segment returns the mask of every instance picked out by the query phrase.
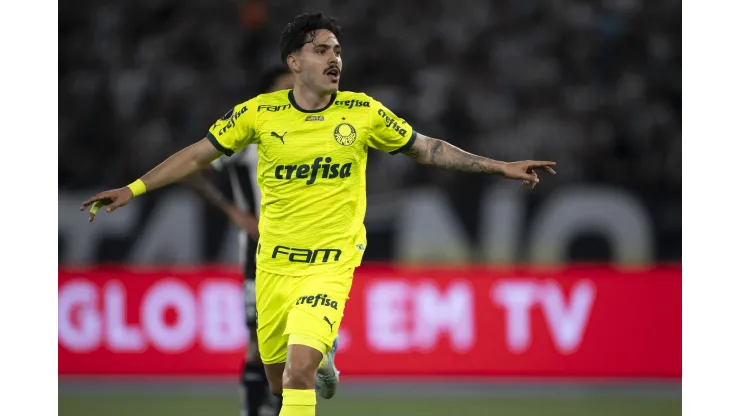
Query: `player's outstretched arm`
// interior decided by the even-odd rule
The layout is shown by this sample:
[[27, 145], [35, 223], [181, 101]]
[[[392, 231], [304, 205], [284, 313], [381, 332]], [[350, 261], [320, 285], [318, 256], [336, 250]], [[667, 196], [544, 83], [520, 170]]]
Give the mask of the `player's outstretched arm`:
[[449, 170], [502, 175], [507, 178], [523, 180], [525, 186], [534, 187], [539, 181], [536, 170], [543, 170], [551, 174], [556, 174], [552, 167], [557, 163], [549, 161], [528, 161], [509, 162], [497, 161], [469, 153], [444, 141], [422, 135], [417, 133], [416, 139], [408, 149], [403, 149], [402, 152], [421, 164], [433, 166]]
[[81, 211], [92, 205], [89, 215], [89, 221], [92, 222], [98, 209], [102, 206], [107, 206], [106, 212], [111, 212], [120, 207], [125, 205], [134, 197], [181, 180], [207, 165], [222, 154], [208, 139], [203, 139], [176, 153], [160, 164], [136, 181], [125, 187], [99, 193], [84, 201], [80, 209]]
[[202, 197], [225, 213], [230, 220], [245, 230], [252, 238], [259, 239], [258, 220], [253, 213], [243, 210], [227, 198], [200, 172], [195, 172], [182, 180], [182, 182], [190, 186]]

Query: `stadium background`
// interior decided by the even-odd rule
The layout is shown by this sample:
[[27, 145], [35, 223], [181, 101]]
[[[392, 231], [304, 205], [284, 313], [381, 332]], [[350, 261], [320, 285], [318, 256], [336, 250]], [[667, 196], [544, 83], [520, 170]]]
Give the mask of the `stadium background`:
[[257, 74], [278, 62], [277, 39], [286, 22], [301, 11], [323, 10], [338, 17], [345, 28], [343, 89], [365, 91], [408, 120], [416, 129], [473, 152], [504, 160], [543, 159], [558, 161], [558, 174], [530, 193], [500, 179], [425, 169], [402, 157], [371, 152], [368, 167], [368, 249], [347, 317], [348, 342], [337, 361], [347, 376], [337, 399], [320, 405], [319, 414], [490, 414], [680, 414], [681, 344], [681, 3], [675, 0], [447, 1], [157, 1], [73, 0], [59, 6], [59, 153], [60, 415], [236, 414], [240, 340], [233, 318], [238, 314], [238, 285], [236, 229], [189, 190], [178, 186], [147, 196], [111, 216], [102, 215], [92, 227], [76, 208], [90, 193], [128, 183], [178, 149], [203, 136], [206, 127], [228, 107], [255, 93]]

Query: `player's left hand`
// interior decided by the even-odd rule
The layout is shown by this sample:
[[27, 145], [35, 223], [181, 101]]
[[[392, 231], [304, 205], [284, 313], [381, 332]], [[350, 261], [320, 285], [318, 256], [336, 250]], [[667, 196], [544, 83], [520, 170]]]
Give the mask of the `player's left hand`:
[[539, 182], [539, 179], [536, 170], [542, 170], [553, 175], [557, 174], [552, 167], [556, 165], [556, 163], [551, 161], [532, 161], [528, 160], [526, 161], [511, 162], [504, 165], [503, 172], [504, 176], [510, 179], [517, 179], [523, 181], [523, 186], [533, 189]]

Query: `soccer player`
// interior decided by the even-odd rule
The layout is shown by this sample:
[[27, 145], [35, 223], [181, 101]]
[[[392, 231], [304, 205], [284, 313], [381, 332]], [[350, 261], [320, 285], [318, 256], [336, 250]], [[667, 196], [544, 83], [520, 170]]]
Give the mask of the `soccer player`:
[[[256, 416], [266, 413], [278, 415], [281, 407], [281, 397], [270, 394], [264, 367], [260, 359], [256, 330], [256, 306], [255, 289], [256, 269], [255, 262], [258, 233], [256, 216], [261, 198], [257, 182], [257, 162], [256, 145], [250, 145], [232, 157], [222, 156], [210, 163], [215, 170], [227, 173], [231, 185], [233, 202], [229, 200], [198, 171], [185, 180], [191, 186], [205, 199], [223, 211], [231, 220], [242, 228], [239, 236], [240, 256], [240, 263], [243, 269], [246, 323], [249, 334], [249, 341], [246, 351], [246, 359], [243, 363], [241, 379], [242, 395], [242, 416]], [[259, 83], [259, 92], [266, 93], [290, 89], [294, 83], [291, 71], [285, 65], [267, 70], [263, 75]]]
[[294, 84], [291, 90], [260, 95], [235, 106], [211, 126], [205, 138], [178, 152], [128, 186], [102, 192], [83, 202], [81, 210], [92, 205], [88, 220], [93, 221], [97, 207], [104, 206], [111, 212], [143, 194], [161, 188], [193, 173], [223, 154], [230, 155], [251, 144], [258, 144], [258, 182], [263, 195], [260, 214], [256, 290], [258, 318], [258, 343], [272, 393], [283, 396], [282, 416], [315, 416], [316, 392], [323, 397], [333, 397], [338, 381], [333, 362], [333, 343], [337, 335], [350, 289], [354, 270], [360, 263], [367, 243], [363, 222], [366, 208], [365, 169], [369, 148], [395, 154], [403, 154], [423, 165], [452, 170], [497, 175], [520, 181], [533, 188], [539, 181], [536, 169], [554, 174], [554, 162], [536, 161], [502, 162], [467, 153], [445, 141], [419, 134], [405, 121], [373, 98], [361, 93], [338, 90], [343, 67], [339, 39], [343, 32], [335, 19], [317, 13], [297, 15], [285, 28], [280, 41], [280, 56], [294, 75]]

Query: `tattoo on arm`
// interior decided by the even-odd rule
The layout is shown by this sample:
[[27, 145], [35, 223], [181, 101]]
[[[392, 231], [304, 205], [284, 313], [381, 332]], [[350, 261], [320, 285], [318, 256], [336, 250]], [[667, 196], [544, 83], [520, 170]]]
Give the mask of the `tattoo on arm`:
[[415, 160], [420, 164], [434, 166], [442, 169], [478, 173], [487, 173], [491, 174], [500, 173], [504, 162], [497, 161], [469, 153], [452, 145], [447, 142], [417, 134], [417, 139], [411, 147], [403, 153]]
[[416, 146], [413, 146], [409, 148], [404, 150], [403, 153], [413, 159], [418, 161], [420, 159], [421, 153], [420, 149]]

